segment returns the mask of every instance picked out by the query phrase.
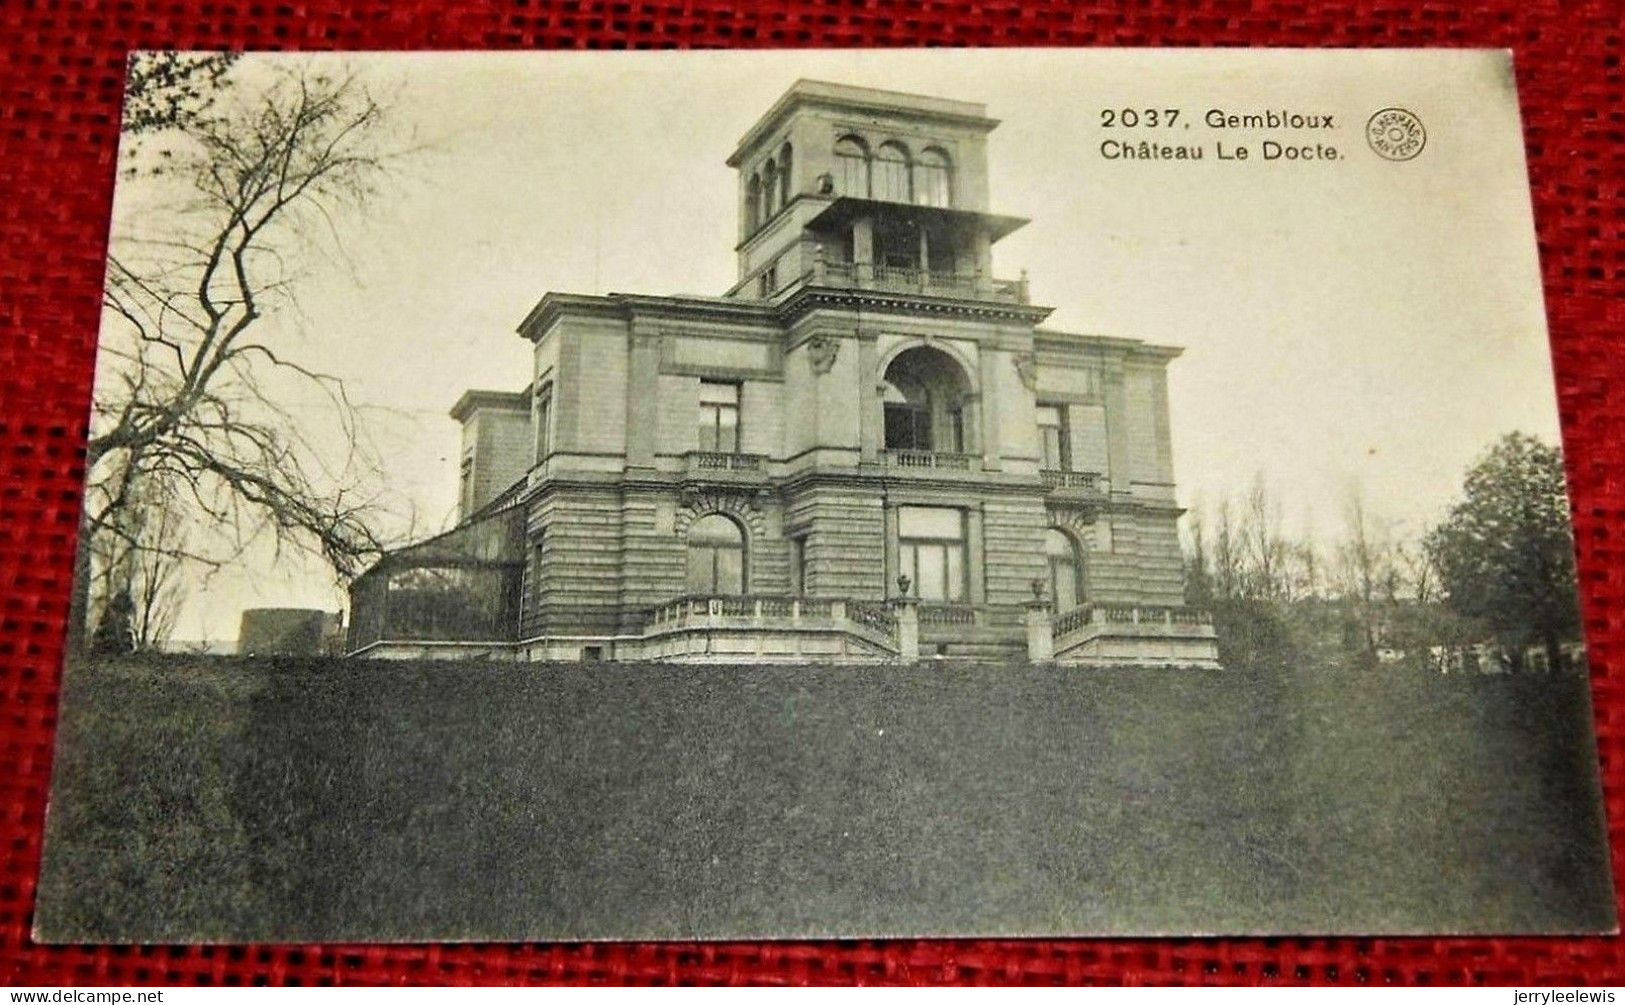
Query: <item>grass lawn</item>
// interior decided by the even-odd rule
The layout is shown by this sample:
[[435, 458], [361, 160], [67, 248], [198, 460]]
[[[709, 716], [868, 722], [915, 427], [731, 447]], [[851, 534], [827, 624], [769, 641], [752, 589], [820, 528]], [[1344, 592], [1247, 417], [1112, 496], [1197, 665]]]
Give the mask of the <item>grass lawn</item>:
[[1614, 924], [1586, 679], [1572, 676], [1441, 676], [1413, 670], [1264, 673], [957, 665], [843, 669], [367, 662], [159, 656], [73, 666], [66, 681], [37, 927], [45, 941], [250, 941], [652, 938], [861, 935], [1253, 932], [1304, 933], [1599, 931]]

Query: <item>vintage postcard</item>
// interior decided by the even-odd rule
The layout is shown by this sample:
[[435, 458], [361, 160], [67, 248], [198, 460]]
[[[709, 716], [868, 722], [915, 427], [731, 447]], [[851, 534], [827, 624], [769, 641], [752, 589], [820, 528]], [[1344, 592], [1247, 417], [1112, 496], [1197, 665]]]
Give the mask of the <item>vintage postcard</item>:
[[44, 942], [540, 940], [1273, 933], [1600, 933], [1615, 927], [1564, 469], [1512, 60], [1502, 51], [876, 51], [622, 54], [136, 54], [131, 61], [106, 283], [74, 620], [36, 922]]

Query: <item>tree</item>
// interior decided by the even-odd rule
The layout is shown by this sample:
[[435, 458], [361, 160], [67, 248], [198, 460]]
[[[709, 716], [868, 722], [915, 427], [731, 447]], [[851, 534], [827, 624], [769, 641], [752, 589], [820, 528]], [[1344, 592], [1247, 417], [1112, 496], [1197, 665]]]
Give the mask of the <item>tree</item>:
[[101, 655], [124, 655], [136, 650], [133, 623], [133, 602], [126, 592], [114, 592], [105, 604], [92, 641], [92, 651]]
[[1271, 496], [1262, 473], [1257, 473], [1246, 501], [1242, 531], [1245, 551], [1251, 567], [1251, 595], [1264, 600], [1290, 600], [1291, 591], [1287, 569], [1291, 548], [1282, 531], [1280, 509]]
[[187, 53], [166, 51], [132, 53], [126, 75], [121, 132], [126, 138], [196, 126], [214, 109], [228, 71], [237, 59], [237, 54], [222, 52]]
[[1437, 585], [1449, 607], [1459, 614], [1485, 622], [1519, 663], [1524, 649], [1535, 641], [1545, 645], [1551, 666], [1559, 665], [1561, 642], [1580, 637], [1580, 624], [1571, 522], [1561, 451], [1525, 434], [1511, 433], [1501, 439], [1467, 471], [1462, 498], [1427, 536], [1424, 545], [1437, 573]]
[[1213, 579], [1210, 568], [1205, 521], [1200, 504], [1189, 511], [1186, 523], [1188, 530], [1187, 545], [1184, 549], [1185, 583], [1185, 599], [1187, 604], [1205, 609], [1211, 606], [1214, 598]]
[[[145, 174], [147, 211], [111, 240], [97, 385], [86, 455], [87, 489], [80, 582], [87, 591], [93, 555], [121, 551], [219, 567], [261, 536], [320, 555], [341, 575], [352, 573], [383, 550], [372, 523], [375, 495], [366, 484], [377, 469], [365, 459], [358, 415], [338, 378], [308, 364], [286, 325], [267, 325], [267, 319], [290, 313], [302, 269], [332, 235], [334, 218], [372, 203], [391, 164], [385, 111], [356, 76], [323, 74], [313, 62], [275, 69], [246, 85], [220, 88], [225, 67], [205, 59], [168, 54], [132, 66], [133, 107], [127, 129], [166, 137], [158, 164]], [[287, 414], [313, 388], [350, 447], [344, 457], [310, 440], [310, 405], [296, 424]], [[153, 509], [140, 501], [155, 494], [193, 518], [187, 534], [164, 536], [143, 529]], [[76, 625], [88, 618], [88, 594], [80, 594]], [[110, 535], [119, 546], [97, 548]]]
[[1337, 549], [1337, 590], [1349, 604], [1359, 638], [1362, 655], [1374, 660], [1386, 613], [1390, 611], [1396, 598], [1397, 582], [1395, 576], [1394, 542], [1388, 528], [1372, 516], [1359, 489], [1351, 489], [1345, 501], [1343, 516], [1343, 535]]
[[129, 501], [113, 515], [118, 530], [97, 535], [88, 542], [93, 580], [89, 586], [90, 604], [105, 624], [109, 605], [117, 598], [126, 608], [130, 646], [137, 651], [154, 648], [170, 639], [186, 591], [180, 575], [184, 534], [182, 501], [165, 496], [165, 484], [151, 479], [131, 489]]

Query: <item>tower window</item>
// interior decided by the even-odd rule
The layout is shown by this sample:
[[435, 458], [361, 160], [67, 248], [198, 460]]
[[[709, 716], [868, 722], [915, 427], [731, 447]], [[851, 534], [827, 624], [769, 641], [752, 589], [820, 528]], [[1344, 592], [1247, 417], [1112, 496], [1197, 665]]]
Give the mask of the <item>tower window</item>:
[[777, 167], [774, 161], [769, 158], [763, 169], [763, 182], [761, 196], [761, 205], [759, 217], [759, 223], [764, 224], [774, 216], [779, 206], [779, 176]]
[[753, 174], [747, 183], [746, 192], [745, 219], [745, 228], [747, 235], [755, 232], [758, 228], [761, 221], [760, 211], [761, 193], [761, 177], [757, 174]]
[[779, 208], [787, 207], [792, 197], [791, 187], [792, 183], [792, 146], [786, 142], [782, 147], [779, 155], [780, 195]]
[[740, 404], [740, 386], [736, 383], [701, 380], [700, 387], [699, 450], [734, 454], [739, 451]]
[[914, 182], [914, 199], [920, 205], [946, 207], [951, 206], [951, 169], [947, 155], [940, 149], [934, 147], [923, 150], [915, 167]]
[[835, 149], [837, 164], [836, 186], [841, 195], [867, 199], [870, 195], [869, 172], [869, 150], [860, 138], [847, 135], [836, 142]]
[[873, 188], [873, 197], [878, 200], [907, 203], [911, 201], [910, 163], [908, 151], [900, 143], [888, 142], [880, 145], [874, 167]]

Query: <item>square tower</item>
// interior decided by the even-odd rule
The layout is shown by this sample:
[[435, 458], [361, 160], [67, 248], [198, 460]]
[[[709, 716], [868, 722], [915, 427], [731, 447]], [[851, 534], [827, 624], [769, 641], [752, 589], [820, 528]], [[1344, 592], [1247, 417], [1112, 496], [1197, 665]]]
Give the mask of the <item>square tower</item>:
[[824, 268], [859, 285], [879, 278], [923, 283], [932, 276], [973, 287], [976, 277], [990, 275], [990, 245], [1026, 221], [990, 214], [987, 177], [987, 135], [998, 125], [982, 104], [806, 80], [794, 84], [745, 135], [727, 163], [738, 172], [739, 242], [737, 246], [739, 281], [729, 295], [763, 300]]

